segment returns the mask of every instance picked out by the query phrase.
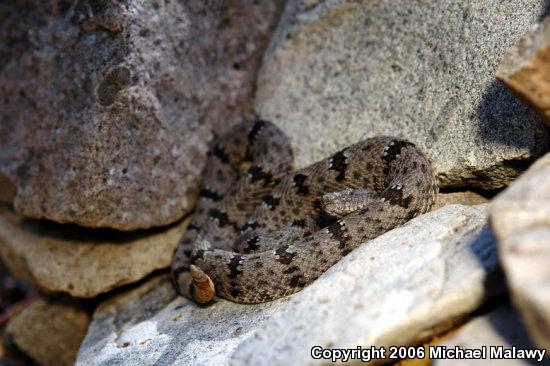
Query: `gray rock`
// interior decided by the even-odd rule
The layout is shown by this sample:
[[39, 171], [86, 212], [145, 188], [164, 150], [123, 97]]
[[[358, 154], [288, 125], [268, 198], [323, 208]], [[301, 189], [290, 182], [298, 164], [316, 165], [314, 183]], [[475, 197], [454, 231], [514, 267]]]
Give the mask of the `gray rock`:
[[[505, 349], [512, 349], [513, 347], [524, 350], [533, 350], [537, 348], [530, 342], [528, 334], [520, 319], [519, 315], [511, 305], [508, 303], [501, 306], [487, 314], [473, 319], [457, 331], [450, 339], [446, 339], [442, 344], [435, 345], [435, 347], [441, 347], [454, 348], [458, 346], [463, 349], [480, 349], [487, 346], [487, 355], [490, 356], [490, 352], [489, 347], [502, 347]], [[527, 366], [534, 364], [544, 366], [550, 366], [550, 358], [543, 359], [542, 362], [533, 362], [538, 360], [490, 358], [483, 360], [483, 365]], [[434, 366], [472, 366], [480, 364], [480, 360], [472, 359], [440, 359], [433, 362]]]
[[280, 12], [283, 1], [258, 2], [238, 1], [228, 4], [224, 1], [147, 1], [51, 0], [40, 2], [27, 0], [2, 2], [0, 8], [0, 181], [0, 201], [13, 202], [15, 209], [24, 216], [78, 224], [91, 227], [108, 227], [125, 230], [170, 224], [181, 217], [193, 207], [209, 141], [215, 132], [222, 132], [251, 112], [251, 96], [263, 49]]
[[502, 193], [494, 199], [491, 205], [491, 225], [498, 237], [500, 257], [512, 295], [513, 302], [519, 309], [534, 341], [539, 345], [548, 349], [550, 354], [550, 197], [550, 152], [531, 166], [529, 170]]
[[47, 366], [54, 366], [73, 365], [81, 342], [84, 338], [91, 318], [86, 311], [75, 303], [64, 301], [50, 301], [42, 299], [38, 299], [11, 320], [6, 328], [6, 335], [19, 349], [40, 365]]
[[208, 307], [198, 307], [184, 298], [176, 298], [167, 278], [155, 279], [139, 288], [109, 301], [98, 308], [78, 356], [77, 365], [120, 365], [143, 364], [176, 365], [194, 364], [241, 365], [301, 365], [311, 363], [310, 350], [313, 345], [340, 347], [417, 343], [456, 324], [490, 297], [495, 296], [503, 291], [502, 279], [498, 276], [495, 239], [486, 225], [487, 205], [471, 206], [452, 205], [422, 216], [360, 247], [338, 263], [311, 285], [292, 297], [257, 305], [241, 305], [221, 300]]
[[176, 294], [167, 275], [163, 275], [152, 279], [136, 289], [122, 294], [100, 305], [94, 314], [88, 333], [82, 344], [76, 362], [76, 366], [107, 365], [139, 365], [143, 364], [172, 365], [228, 365], [230, 355], [243, 340], [251, 336], [259, 325], [280, 308], [284, 300], [252, 306], [240, 305], [221, 300], [208, 307], [199, 307]]
[[110, 230], [100, 230], [28, 220], [14, 213], [3, 205], [0, 205], [0, 257], [13, 274], [29, 282], [42, 291], [67, 293], [76, 297], [90, 298], [120, 286], [137, 281], [156, 270], [168, 267], [171, 261], [172, 252], [190, 220], [183, 221], [174, 226], [161, 229], [128, 233], [117, 232]]
[[529, 28], [547, 8], [547, 0], [495, 1], [491, 0], [422, 2], [403, 0], [362, 1], [334, 0], [318, 1], [290, 0], [269, 46], [258, 79], [258, 88], [255, 99], [255, 110], [261, 117], [275, 121], [291, 138], [297, 157], [297, 165], [302, 167], [360, 139], [382, 134], [408, 138], [425, 150], [434, 162], [444, 187], [468, 186], [490, 189], [506, 186], [530, 162], [547, 150], [549, 143], [548, 132], [543, 123], [524, 105], [494, 78], [494, 72], [504, 54]]

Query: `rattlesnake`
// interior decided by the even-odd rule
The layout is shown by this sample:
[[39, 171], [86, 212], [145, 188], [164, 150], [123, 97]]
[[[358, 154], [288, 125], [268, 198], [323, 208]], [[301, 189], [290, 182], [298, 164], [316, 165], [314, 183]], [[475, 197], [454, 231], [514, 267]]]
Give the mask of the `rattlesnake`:
[[214, 294], [238, 303], [256, 303], [269, 301], [297, 292], [314, 280], [357, 246], [429, 210], [433, 204], [438, 188], [437, 179], [429, 161], [411, 142], [393, 137], [376, 137], [351, 145], [328, 158], [303, 169], [292, 172], [292, 151], [286, 136], [273, 123], [257, 120], [237, 125], [214, 145], [209, 154], [194, 218], [175, 249], [172, 264], [172, 279], [179, 293], [200, 303], [210, 302]]

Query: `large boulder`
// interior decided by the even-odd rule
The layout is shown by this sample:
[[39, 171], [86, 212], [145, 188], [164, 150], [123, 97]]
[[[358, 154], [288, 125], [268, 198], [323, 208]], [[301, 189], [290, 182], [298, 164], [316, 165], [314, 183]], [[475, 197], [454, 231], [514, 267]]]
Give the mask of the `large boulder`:
[[266, 53], [258, 81], [254, 108], [261, 117], [275, 121], [290, 137], [296, 153], [298, 166], [304, 166], [363, 138], [383, 134], [410, 139], [424, 150], [433, 161], [444, 187], [471, 186], [489, 190], [505, 186], [548, 148], [550, 138], [544, 125], [526, 106], [495, 79], [495, 71], [505, 53], [530, 27], [545, 10], [546, 2], [542, 0], [520, 0], [512, 2], [492, 0], [418, 2], [406, 0], [329, 0], [323, 1], [289, 0]]
[[87, 335], [80, 349], [76, 365], [116, 364], [121, 365], [150, 364], [179, 365], [183, 364], [284, 365], [327, 364], [327, 360], [313, 360], [309, 352], [314, 345], [335, 348], [378, 345], [417, 344], [460, 322], [488, 299], [502, 294], [504, 287], [498, 269], [495, 238], [486, 223], [488, 205], [470, 206], [452, 205], [416, 218], [405, 225], [364, 244], [344, 258], [312, 284], [291, 297], [256, 305], [243, 305], [220, 300], [205, 308], [176, 295], [167, 276], [154, 278], [137, 289], [118, 295], [97, 307]]
[[550, 172], [550, 152], [533, 164], [516, 182], [494, 199], [491, 205], [491, 224], [499, 240], [499, 253], [508, 284], [511, 291], [513, 302], [518, 308], [535, 342], [542, 347], [546, 348], [550, 355]]
[[0, 5], [0, 187], [0, 200], [12, 203], [17, 211], [27, 217], [48, 219], [63, 223], [70, 222], [91, 227], [108, 227], [125, 230], [170, 224], [192, 209], [195, 200], [198, 183], [205, 161], [207, 148], [214, 131], [222, 132], [251, 112], [251, 99], [256, 73], [263, 50], [282, 6], [283, 0], [257, 2], [239, 1], [156, 1], [46, 0], [3, 1]]

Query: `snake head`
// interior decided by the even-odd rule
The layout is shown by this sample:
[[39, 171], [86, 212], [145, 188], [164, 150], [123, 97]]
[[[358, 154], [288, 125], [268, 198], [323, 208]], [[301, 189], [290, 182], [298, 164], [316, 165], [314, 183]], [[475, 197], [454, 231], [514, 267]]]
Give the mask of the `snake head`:
[[193, 290], [192, 294], [194, 301], [200, 304], [205, 304], [211, 301], [215, 295], [215, 288], [213, 282], [208, 275], [197, 266], [191, 263], [190, 269], [193, 280], [192, 284]]

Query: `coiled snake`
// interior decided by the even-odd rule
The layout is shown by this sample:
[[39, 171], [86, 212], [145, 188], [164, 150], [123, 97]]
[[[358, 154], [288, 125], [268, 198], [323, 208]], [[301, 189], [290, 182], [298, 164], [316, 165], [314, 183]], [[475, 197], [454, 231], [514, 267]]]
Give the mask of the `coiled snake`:
[[209, 154], [194, 218], [175, 250], [172, 263], [172, 279], [179, 293], [199, 303], [209, 302], [215, 295], [240, 303], [256, 303], [270, 301], [296, 292], [313, 281], [334, 264], [360, 244], [374, 238], [420, 214], [427, 212], [432, 206], [438, 190], [438, 182], [430, 162], [411, 142], [393, 137], [375, 137], [356, 143], [313, 165], [296, 171], [292, 169], [292, 151], [286, 136], [272, 123], [258, 120], [239, 124], [217, 142]]

